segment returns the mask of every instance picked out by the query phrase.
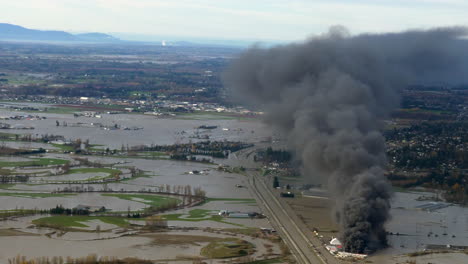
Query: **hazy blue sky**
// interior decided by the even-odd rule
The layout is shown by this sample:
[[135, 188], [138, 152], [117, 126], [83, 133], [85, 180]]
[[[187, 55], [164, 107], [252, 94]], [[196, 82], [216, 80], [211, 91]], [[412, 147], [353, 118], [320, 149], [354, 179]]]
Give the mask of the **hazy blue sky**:
[[0, 0], [0, 22], [18, 24], [29, 28], [62, 30], [76, 32], [121, 32], [154, 35], [220, 38], [234, 39], [279, 40], [287, 41], [303, 39], [308, 36], [326, 31], [330, 25], [345, 25], [352, 33], [397, 31], [409, 28], [426, 28], [435, 26], [468, 25], [468, 0]]

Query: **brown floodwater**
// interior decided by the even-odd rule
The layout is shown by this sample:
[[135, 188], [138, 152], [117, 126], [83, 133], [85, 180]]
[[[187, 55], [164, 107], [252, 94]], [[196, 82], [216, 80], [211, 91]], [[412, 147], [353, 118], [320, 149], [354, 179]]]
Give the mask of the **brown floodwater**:
[[[100, 144], [113, 148], [120, 149], [122, 145], [159, 144], [169, 144], [203, 140], [207, 137], [211, 140], [226, 140], [250, 142], [260, 142], [271, 136], [272, 132], [258, 120], [224, 119], [217, 119], [213, 116], [206, 116], [207, 120], [181, 119], [160, 119], [150, 116], [127, 114], [109, 115], [104, 113], [101, 118], [74, 117], [68, 114], [45, 114], [41, 113], [37, 115], [48, 117], [44, 120], [7, 120], [3, 122], [15, 125], [33, 126], [35, 130], [9, 130], [4, 132], [38, 135], [49, 134], [63, 135], [66, 139], [73, 140], [79, 138], [83, 140], [89, 139], [91, 144]], [[84, 173], [56, 176], [45, 176], [51, 169], [20, 169], [23, 174], [43, 170], [33, 180], [35, 184], [18, 184], [1, 192], [49, 192], [71, 187], [92, 186], [96, 191], [105, 188], [130, 191], [156, 190], [165, 185], [189, 185], [202, 188], [211, 198], [254, 198], [248, 188], [237, 188], [236, 185], [247, 185], [245, 177], [241, 175], [222, 172], [217, 170], [217, 164], [208, 164], [167, 160], [128, 159], [86, 156], [90, 160], [118, 166], [134, 166], [145, 171], [152, 176], [139, 178], [117, 183], [83, 185], [66, 183], [54, 184], [39, 184], [49, 180], [81, 180], [94, 176], [105, 176], [98, 173], [92, 174]], [[182, 255], [197, 257], [202, 246], [170, 246], [158, 247], [150, 245], [151, 240], [146, 237], [119, 237], [112, 233], [69, 232], [59, 237], [53, 235], [49, 238], [43, 235], [54, 231], [50, 229], [36, 229], [31, 226], [31, 221], [42, 216], [35, 216], [6, 221], [0, 224], [0, 228], [15, 228], [22, 231], [39, 234], [41, 236], [18, 236], [0, 237], [0, 264], [18, 254], [30, 257], [53, 256], [64, 256], [81, 257], [91, 254], [97, 254], [101, 256], [134, 257], [153, 259], [175, 258]], [[130, 201], [112, 197], [103, 196], [98, 193], [80, 193], [75, 196], [40, 198], [24, 195], [22, 197], [0, 196], [0, 210], [17, 209], [46, 209], [61, 205], [65, 207], [74, 207], [79, 204], [102, 206], [116, 211], [139, 210], [147, 206], [144, 201], [136, 200]], [[271, 227], [267, 219], [226, 219], [224, 223], [209, 221], [169, 221], [170, 225], [201, 228], [210, 227], [224, 228], [253, 227]], [[242, 211], [251, 212], [260, 210], [255, 203], [224, 201], [215, 201], [204, 204], [196, 209], [212, 210], [215, 215], [219, 210]], [[41, 147], [53, 149], [49, 144], [8, 142], [8, 146], [15, 147], [37, 148]], [[123, 127], [141, 127], [141, 130], [105, 130], [97, 126], [96, 122], [108, 127], [116, 125]], [[46, 153], [43, 157], [52, 158], [71, 159], [71, 155], [65, 154]], [[265, 241], [251, 241], [256, 244], [258, 251], [255, 256], [263, 254]], [[22, 112], [0, 110], [0, 116], [18, 115]], [[88, 229], [92, 229], [97, 226], [114, 228], [110, 225], [93, 221]], [[219, 126], [213, 130], [201, 130], [196, 128], [201, 125]], [[2, 157], [1, 160], [19, 161], [29, 160], [25, 158], [10, 158]], [[187, 216], [192, 207], [174, 212]], [[206, 174], [188, 174], [194, 170], [207, 170]], [[84, 127], [71, 127], [71, 123], [85, 123]], [[216, 163], [233, 163], [223, 159], [215, 159]], [[274, 251], [279, 252], [279, 248], [275, 244]], [[63, 122], [69, 123], [67, 127], [62, 126]], [[58, 120], [61, 126], [55, 125]]]

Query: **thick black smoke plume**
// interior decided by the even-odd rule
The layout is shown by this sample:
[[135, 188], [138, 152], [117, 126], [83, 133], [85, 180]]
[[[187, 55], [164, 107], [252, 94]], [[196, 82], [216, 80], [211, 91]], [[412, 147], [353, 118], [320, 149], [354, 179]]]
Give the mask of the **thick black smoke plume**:
[[335, 214], [341, 230], [341, 238], [347, 251], [360, 253], [375, 250], [386, 245], [385, 223], [389, 218], [391, 191], [384, 174], [386, 163], [384, 139], [381, 133], [382, 122], [399, 103], [399, 89], [411, 83], [431, 84], [467, 81], [467, 43], [459, 37], [466, 35], [466, 28], [459, 27], [386, 34], [371, 34], [351, 36], [342, 27], [334, 27], [325, 35], [313, 38], [301, 44], [293, 44], [265, 49], [254, 47], [246, 51], [230, 65], [224, 76], [225, 85], [245, 100], [263, 107], [266, 112], [266, 121], [283, 132], [287, 136], [289, 145], [301, 162], [303, 176], [318, 181], [326, 182], [330, 191], [336, 199]]

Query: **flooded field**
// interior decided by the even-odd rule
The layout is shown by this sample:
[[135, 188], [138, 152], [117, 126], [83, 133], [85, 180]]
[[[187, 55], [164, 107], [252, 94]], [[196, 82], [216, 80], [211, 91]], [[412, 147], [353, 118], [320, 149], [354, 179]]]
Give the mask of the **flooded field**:
[[[123, 145], [169, 144], [203, 140], [237, 140], [247, 142], [259, 142], [272, 134], [264, 124], [255, 119], [249, 119], [228, 117], [217, 114], [206, 114], [200, 117], [195, 114], [188, 114], [183, 116], [171, 118], [157, 118], [151, 115], [133, 114], [101, 114], [102, 118], [88, 117], [75, 117], [71, 114], [60, 114], [40, 113], [39, 115], [47, 118], [42, 120], [3, 120], [2, 122], [7, 124], [34, 127], [34, 130], [11, 129], [7, 132], [23, 134], [47, 134], [62, 135], [68, 139], [90, 139], [91, 143], [101, 144], [111, 148], [119, 148]], [[0, 116], [26, 115], [26, 112], [0, 110]], [[214, 129], [198, 129], [201, 125], [217, 127]], [[133, 128], [140, 128], [137, 130], [130, 130]]]
[[421, 209], [418, 206], [429, 204], [445, 204], [441, 202], [425, 201], [417, 201], [416, 199], [428, 193], [398, 193], [393, 203], [392, 215], [394, 220], [389, 223], [387, 229], [394, 234], [390, 238], [390, 242], [393, 247], [407, 249], [407, 250], [420, 249], [425, 245], [455, 245], [468, 246], [468, 208], [447, 204], [446, 207], [436, 209], [432, 211]]
[[[0, 246], [4, 252], [10, 252], [15, 251], [24, 256], [31, 257], [35, 257], [50, 256], [51, 248], [55, 249], [55, 256], [72, 257], [79, 257], [90, 254], [96, 254], [100, 256], [115, 256], [120, 258], [131, 257], [137, 257], [142, 259], [163, 260], [177, 260], [177, 263], [192, 263], [191, 258], [197, 257], [202, 258], [199, 251], [205, 246], [214, 239], [225, 238], [229, 238], [229, 235], [198, 231], [194, 231], [189, 234], [185, 232], [169, 232], [164, 234], [164, 241], [158, 234], [154, 235], [148, 234], [129, 236], [111, 239], [74, 241], [62, 238], [58, 239], [47, 238], [42, 236], [18, 236], [9, 238], [8, 242], [4, 239], [0, 239]], [[265, 239], [253, 239], [247, 236], [239, 236], [237, 237], [253, 244], [257, 250], [251, 257], [261, 259], [266, 251], [265, 245], [271, 247], [271, 255], [279, 255], [280, 251], [279, 247]], [[5, 262], [8, 256], [3, 253], [0, 257], [0, 261]], [[222, 263], [222, 259], [210, 261], [213, 263]], [[183, 239], [191, 242], [185, 243], [184, 244]], [[167, 239], [172, 237], [174, 238], [172, 241]], [[187, 258], [186, 262], [182, 261]]]
[[36, 208], [40, 210], [49, 209], [61, 204], [64, 208], [72, 208], [81, 204], [86, 205], [103, 206], [114, 211], [126, 211], [129, 207], [132, 210], [140, 210], [147, 206], [145, 204], [137, 201], [131, 201], [120, 199], [116, 197], [103, 196], [99, 193], [92, 193], [53, 195], [43, 198], [35, 196], [34, 193], [22, 192], [24, 193], [10, 192], [0, 193], [0, 202], [2, 210], [11, 210], [21, 208], [28, 209], [32, 209]]
[[[0, 184], [0, 213], [7, 216], [39, 210], [46, 211], [57, 206], [72, 208], [79, 206], [104, 207], [106, 211], [128, 216], [141, 213], [153, 206], [160, 206], [166, 198], [181, 204], [184, 197], [167, 195], [186, 186], [202, 189], [208, 198], [205, 203], [195, 206], [185, 206], [157, 214], [172, 228], [190, 228], [189, 235], [202, 235], [205, 228], [226, 229], [271, 228], [267, 218], [226, 218], [219, 215], [220, 211], [261, 213], [244, 175], [218, 170], [219, 165], [242, 166], [235, 152], [226, 159], [210, 157], [208, 163], [172, 160], [167, 154], [141, 157], [100, 155], [74, 155], [62, 146], [56, 144], [5, 140], [3, 146], [12, 148], [35, 149], [41, 148], [49, 150], [39, 154], [13, 157], [1, 156], [2, 172], [11, 177], [18, 175], [28, 176], [27, 182]], [[0, 259], [5, 260], [19, 254], [27, 256], [55, 256], [58, 248], [63, 256], [80, 257], [95, 253], [101, 256], [137, 256], [149, 259], [182, 259], [187, 256], [200, 257], [200, 251], [208, 242], [200, 242], [195, 245], [156, 245], [144, 229], [147, 224], [144, 219], [95, 216], [62, 218], [50, 215], [46, 214], [6, 219], [0, 223]], [[272, 137], [272, 132], [256, 119], [223, 118], [219, 115], [187, 116], [165, 119], [159, 119], [152, 116], [132, 114], [102, 114], [101, 118], [45, 113], [39, 113], [47, 119], [29, 120], [2, 120], [6, 124], [34, 127], [34, 130], [8, 129], [7, 133], [38, 136], [46, 134], [62, 135], [69, 141], [89, 139], [95, 149], [118, 149], [139, 145], [186, 143], [208, 140], [220, 140], [241, 141], [265, 145], [264, 141]], [[372, 256], [368, 259], [377, 263], [391, 263], [413, 260], [405, 254], [423, 250], [427, 247], [468, 246], [468, 209], [449, 204], [419, 199], [432, 194], [417, 192], [397, 192], [392, 201], [392, 220], [387, 224], [389, 248]], [[337, 228], [330, 216], [330, 205], [323, 199], [300, 198], [291, 201], [290, 205], [299, 213], [311, 230], [317, 228], [326, 240], [336, 235]], [[254, 241], [258, 252], [251, 256], [260, 257], [266, 250], [262, 244]], [[462, 263], [460, 254], [451, 254], [449, 263]], [[15, 111], [1, 111], [0, 116], [9, 116], [22, 114]], [[213, 129], [198, 129], [202, 125], [216, 127]], [[135, 175], [131, 168], [138, 168], [139, 174]], [[71, 168], [64, 170], [64, 163], [70, 164]], [[422, 262], [428, 257], [420, 256]], [[92, 164], [101, 164], [93, 168]]]
[[[398, 263], [408, 263], [405, 261], [417, 261], [416, 263], [442, 263], [465, 264], [468, 257], [465, 253], [451, 253], [450, 249], [457, 246], [468, 247], [468, 208], [461, 207], [456, 205], [428, 200], [422, 200], [421, 197], [431, 197], [436, 194], [425, 192], [396, 192], [392, 200], [391, 218], [386, 227], [389, 233], [387, 237], [389, 247], [373, 254], [367, 259], [373, 263], [391, 264]], [[332, 201], [327, 199], [307, 197], [301, 197], [286, 201], [306, 224], [310, 230], [317, 230], [321, 240], [325, 244], [329, 243], [332, 238], [338, 236], [338, 227], [332, 217]], [[442, 251], [447, 251], [450, 253], [425, 255], [418, 257], [409, 257], [407, 253], [421, 252], [434, 247]]]
[[[0, 158], [1, 168], [7, 180], [0, 185], [0, 216], [4, 217], [0, 224], [0, 263], [19, 254], [28, 257], [53, 256], [82, 257], [91, 254], [102, 256], [128, 257], [133, 256], [151, 260], [166, 259], [181, 260], [185, 258], [202, 257], [200, 252], [209, 242], [190, 243], [182, 241], [179, 246], [158, 244], [147, 230], [148, 222], [138, 215], [171, 202], [180, 208], [157, 213], [172, 229], [187, 228], [194, 229], [185, 235], [230, 238], [238, 234], [214, 234], [200, 231], [207, 228], [238, 230], [257, 230], [261, 227], [271, 227], [266, 218], [227, 218], [217, 214], [222, 210], [261, 213], [243, 175], [218, 170], [219, 163], [230, 163], [227, 159], [211, 159], [214, 163], [169, 160], [167, 156], [155, 156], [150, 158], [77, 155], [69, 153], [65, 147], [56, 144], [5, 140], [3, 146], [11, 148], [30, 149], [48, 149], [38, 154]], [[271, 132], [257, 120], [222, 117], [218, 115], [189, 115], [168, 119], [160, 119], [150, 116], [131, 114], [102, 114], [101, 118], [75, 117], [71, 114], [37, 113], [43, 118], [35, 120], [1, 120], [12, 127], [1, 132], [36, 137], [47, 134], [62, 135], [69, 141], [89, 139], [96, 149], [119, 149], [123, 146], [182, 143], [209, 140], [223, 140], [253, 142], [260, 142], [271, 136]], [[267, 253], [273, 257], [280, 254], [279, 246], [266, 240], [255, 240], [246, 235], [241, 238], [256, 246], [252, 258], [264, 258]], [[207, 200], [194, 208], [186, 196], [176, 194], [189, 185], [191, 190], [201, 189], [206, 194]], [[88, 216], [49, 215], [49, 210], [57, 207], [66, 209], [89, 208], [99, 208]], [[26, 114], [18, 111], [2, 110], [0, 116], [5, 117]], [[198, 129], [200, 125], [215, 126], [215, 129]], [[31, 130], [19, 129], [15, 127], [35, 127]], [[271, 244], [267, 250], [264, 244]]]
[[[460, 246], [464, 247], [468, 247], [468, 208], [458, 206], [441, 202], [436, 202], [429, 200], [420, 200], [421, 197], [435, 196], [431, 193], [421, 192], [397, 192], [392, 202], [392, 208], [391, 212], [392, 218], [387, 225], [387, 229], [390, 234], [388, 238], [389, 247], [369, 259], [383, 262], [380, 263], [395, 263], [389, 259], [394, 259], [396, 255], [401, 261], [405, 260], [415, 260], [425, 264], [424, 260], [433, 260], [433, 263], [449, 263], [460, 264], [465, 263], [468, 258], [467, 254], [454, 254], [448, 253], [414, 258], [410, 258], [404, 254], [415, 252], [420, 252], [434, 247], [440, 250], [448, 250], [452, 247]], [[433, 206], [434, 210], [425, 209], [429, 205]]]

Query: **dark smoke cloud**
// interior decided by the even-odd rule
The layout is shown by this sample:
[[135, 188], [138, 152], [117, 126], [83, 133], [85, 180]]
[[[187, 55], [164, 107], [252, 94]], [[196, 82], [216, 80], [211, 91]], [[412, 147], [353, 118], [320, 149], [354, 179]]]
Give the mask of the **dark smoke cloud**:
[[467, 28], [458, 27], [387, 34], [370, 34], [350, 36], [343, 27], [333, 27], [328, 33], [299, 44], [293, 44], [265, 49], [254, 47], [247, 50], [234, 61], [224, 75], [225, 85], [244, 100], [263, 107], [266, 112], [265, 121], [282, 131], [287, 136], [289, 145], [301, 163], [303, 176], [318, 182], [326, 182], [336, 201], [335, 212], [341, 231], [341, 238], [347, 251], [358, 252], [373, 250], [386, 245], [385, 223], [389, 218], [391, 191], [384, 174], [386, 163], [384, 139], [381, 133], [382, 121], [399, 103], [399, 89], [411, 83], [454, 83], [466, 81], [467, 51], [466, 42], [458, 38], [467, 34]]

